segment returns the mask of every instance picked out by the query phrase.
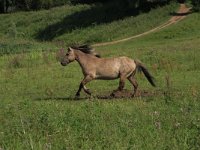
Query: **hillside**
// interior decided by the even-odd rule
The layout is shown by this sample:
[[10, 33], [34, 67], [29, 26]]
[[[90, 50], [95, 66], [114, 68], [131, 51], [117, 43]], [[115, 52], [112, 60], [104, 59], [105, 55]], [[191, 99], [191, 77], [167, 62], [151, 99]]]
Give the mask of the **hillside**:
[[[36, 49], [42, 50], [49, 49], [49, 47], [54, 48], [72, 44], [73, 43], [87, 43], [91, 44], [93, 43], [110, 41], [119, 39], [142, 33], [157, 26], [161, 24], [167, 20], [171, 17], [170, 13], [172, 13], [178, 8], [178, 4], [172, 3], [171, 4], [153, 9], [148, 13], [142, 12], [135, 14], [134, 10], [130, 13], [117, 12], [123, 14], [117, 18], [116, 11], [118, 10], [112, 9], [110, 5], [106, 6], [98, 5], [82, 5], [70, 6], [68, 5], [47, 10], [28, 12], [21, 12], [10, 14], [0, 15], [1, 24], [0, 29], [0, 35], [1, 53], [6, 53], [22, 51], [29, 51], [32, 49]], [[50, 41], [55, 44], [48, 46]]]

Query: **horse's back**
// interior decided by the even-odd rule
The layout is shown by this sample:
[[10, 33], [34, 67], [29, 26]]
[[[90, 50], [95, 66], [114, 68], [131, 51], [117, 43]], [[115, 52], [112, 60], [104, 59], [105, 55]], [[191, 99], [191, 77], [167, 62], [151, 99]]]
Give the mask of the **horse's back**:
[[118, 70], [123, 69], [124, 67], [124, 69], [128, 68], [135, 69], [136, 65], [134, 60], [130, 58], [125, 56], [120, 56], [122, 57], [108, 58], [101, 59], [101, 65], [102, 63], [104, 67], [109, 66], [109, 68], [114, 68]]
[[133, 69], [136, 65], [134, 60], [128, 57], [124, 56], [120, 57], [119, 57], [121, 65], [127, 66], [127, 65], [131, 67], [132, 65]]

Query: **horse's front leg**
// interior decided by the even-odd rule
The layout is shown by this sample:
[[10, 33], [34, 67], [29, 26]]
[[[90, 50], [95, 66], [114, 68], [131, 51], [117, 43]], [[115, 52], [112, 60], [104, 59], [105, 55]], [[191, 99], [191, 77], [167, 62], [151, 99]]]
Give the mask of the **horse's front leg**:
[[80, 93], [83, 87], [83, 89], [88, 95], [91, 95], [91, 91], [90, 93], [89, 89], [88, 89], [84, 86], [89, 82], [93, 80], [93, 77], [89, 75], [85, 76], [85, 77], [82, 81], [79, 86], [79, 88], [76, 94], [76, 97], [79, 97], [80, 95]]

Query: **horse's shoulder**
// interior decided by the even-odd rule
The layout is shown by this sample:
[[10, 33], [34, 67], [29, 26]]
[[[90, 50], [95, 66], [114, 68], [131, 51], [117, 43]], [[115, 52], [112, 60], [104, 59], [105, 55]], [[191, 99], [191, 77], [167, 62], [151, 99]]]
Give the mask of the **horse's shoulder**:
[[122, 56], [120, 57], [119, 58], [119, 59], [124, 60], [129, 60], [130, 58], [126, 56]]

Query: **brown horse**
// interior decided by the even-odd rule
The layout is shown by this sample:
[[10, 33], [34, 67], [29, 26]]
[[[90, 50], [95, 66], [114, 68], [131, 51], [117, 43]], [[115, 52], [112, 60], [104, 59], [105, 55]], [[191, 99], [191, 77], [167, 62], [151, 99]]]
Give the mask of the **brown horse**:
[[78, 90], [75, 97], [79, 97], [82, 88], [87, 94], [91, 95], [91, 93], [89, 89], [87, 89], [85, 85], [89, 82], [95, 79], [110, 80], [120, 78], [119, 86], [117, 90], [114, 91], [122, 91], [124, 87], [125, 83], [125, 80], [128, 79], [133, 86], [134, 88], [133, 97], [136, 94], [138, 85], [134, 77], [135, 74], [137, 69], [143, 72], [145, 76], [151, 84], [153, 86], [155, 86], [153, 79], [153, 78], [144, 65], [138, 60], [134, 60], [127, 57], [109, 58], [100, 58], [100, 56], [92, 49], [88, 46], [84, 45], [85, 46], [74, 47], [70, 47], [69, 46], [68, 51], [61, 61], [61, 65], [65, 66], [75, 60], [77, 61], [82, 69], [83, 74], [84, 78], [81, 82]]

